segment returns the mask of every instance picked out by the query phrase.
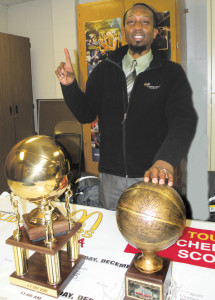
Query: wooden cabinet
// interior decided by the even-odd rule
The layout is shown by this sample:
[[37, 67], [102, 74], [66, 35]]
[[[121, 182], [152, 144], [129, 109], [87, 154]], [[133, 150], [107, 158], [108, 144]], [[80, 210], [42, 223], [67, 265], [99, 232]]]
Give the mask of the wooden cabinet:
[[0, 33], [0, 193], [8, 188], [5, 175], [5, 160], [11, 148], [19, 141], [26, 137], [34, 134], [34, 124], [33, 105], [32, 86], [30, 52], [30, 42], [28, 38], [8, 34]]

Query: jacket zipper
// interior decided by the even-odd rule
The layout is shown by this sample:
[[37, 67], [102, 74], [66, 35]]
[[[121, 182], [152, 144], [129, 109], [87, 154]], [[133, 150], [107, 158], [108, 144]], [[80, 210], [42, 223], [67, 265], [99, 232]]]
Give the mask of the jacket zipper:
[[[125, 131], [126, 121], [128, 113], [129, 108], [130, 100], [128, 102], [127, 111], [126, 108], [125, 104], [126, 98], [125, 91], [123, 88], [123, 94], [124, 112], [123, 119], [121, 123], [123, 127], [123, 154], [125, 169], [125, 175], [126, 173], [125, 177], [128, 178], [128, 171], [126, 157], [126, 142]], [[132, 90], [130, 95], [130, 99], [131, 99], [132, 93], [134, 87], [133, 85]], [[147, 68], [144, 72], [150, 69], [152, 68]], [[134, 84], [135, 86], [135, 81]], [[136, 82], [136, 79], [135, 80]]]
[[[124, 86], [124, 82], [123, 82], [122, 86], [122, 97], [124, 108], [124, 113], [122, 122], [121, 122], [123, 134], [123, 156], [125, 168], [125, 177], [128, 178], [127, 169], [126, 157], [125, 142], [125, 122], [127, 118], [128, 108], [128, 106], [126, 111], [126, 98]], [[120, 68], [118, 64], [108, 58], [106, 59], [113, 63], [123, 72], [123, 73], [125, 77], [124, 71]], [[126, 84], [125, 87], [126, 89]], [[129, 102], [128, 105], [129, 107]], [[123, 79], [121, 80], [123, 81]]]
[[[123, 98], [124, 108], [124, 112], [123, 119], [121, 123], [123, 127], [123, 153], [125, 169], [125, 177], [128, 178], [128, 171], [126, 157], [126, 142], [125, 131], [126, 121], [128, 113], [130, 100], [128, 102], [127, 110], [126, 111], [126, 107], [125, 103], [127, 98], [128, 100], [128, 97], [126, 93], [125, 95], [125, 91], [123, 88]], [[131, 99], [131, 97], [134, 85], [132, 88], [132, 90], [130, 95], [130, 99]], [[135, 81], [134, 84], [135, 86]], [[135, 80], [136, 82], [136, 79]]]
[[[125, 169], [125, 177], [128, 178], [128, 172], [126, 158], [125, 135], [125, 128], [127, 116], [128, 114], [129, 104], [130, 100], [128, 103], [127, 111], [126, 108], [125, 104], [126, 98], [124, 87], [122, 92], [123, 96], [124, 110], [124, 112], [123, 119], [121, 123], [123, 127], [123, 154]], [[148, 67], [144, 72], [148, 71], [149, 70], [153, 69], [152, 67]], [[131, 93], [132, 96], [132, 93], [134, 86], [133, 87]], [[116, 63], [117, 67], [119, 66]], [[121, 67], [120, 69], [122, 70]], [[124, 73], [123, 70], [122, 72]], [[134, 84], [135, 86], [135, 81]], [[112, 63], [114, 63], [113, 61]], [[136, 82], [136, 79], [135, 80]]]
[[127, 179], [128, 175], [127, 166], [126, 157], [126, 150], [125, 139], [126, 141], [125, 134], [125, 129], [127, 116], [128, 110], [128, 106], [127, 108], [127, 112], [126, 109], [126, 104], [125, 106], [126, 100], [126, 96], [124, 88], [123, 91], [123, 96], [124, 110], [124, 114], [123, 118], [122, 123], [121, 122], [123, 129], [122, 127], [123, 133], [123, 154], [125, 169], [125, 175]]

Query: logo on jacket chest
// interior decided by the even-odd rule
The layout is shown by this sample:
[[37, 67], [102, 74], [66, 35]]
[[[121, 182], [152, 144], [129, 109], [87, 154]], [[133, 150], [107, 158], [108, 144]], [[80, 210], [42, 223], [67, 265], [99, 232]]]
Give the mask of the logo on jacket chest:
[[152, 85], [151, 83], [147, 82], [143, 84], [145, 85], [144, 86], [149, 89], [154, 90], [156, 90], [160, 88], [160, 85]]

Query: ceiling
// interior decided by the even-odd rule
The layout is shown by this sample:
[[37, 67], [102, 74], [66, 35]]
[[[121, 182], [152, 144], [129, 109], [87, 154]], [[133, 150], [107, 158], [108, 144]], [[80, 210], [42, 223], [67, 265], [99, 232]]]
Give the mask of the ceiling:
[[33, 0], [0, 0], [0, 4], [6, 5], [10, 5], [22, 3], [31, 1]]

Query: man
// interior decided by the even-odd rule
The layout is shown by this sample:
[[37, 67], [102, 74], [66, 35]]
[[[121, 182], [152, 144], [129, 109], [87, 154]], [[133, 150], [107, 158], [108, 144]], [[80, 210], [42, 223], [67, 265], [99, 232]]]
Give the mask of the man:
[[[61, 63], [57, 69], [56, 74], [61, 84], [65, 101], [76, 117], [82, 123], [91, 123], [98, 115], [100, 135], [100, 160], [99, 164], [100, 192], [100, 199], [102, 206], [108, 209], [115, 210], [120, 196], [127, 187], [141, 180], [146, 182], [150, 180], [154, 183], [173, 185], [173, 179], [174, 169], [187, 154], [196, 129], [197, 116], [192, 103], [190, 86], [183, 70], [178, 64], [162, 59], [157, 53], [152, 53], [151, 46], [158, 32], [156, 14], [150, 7], [143, 3], [137, 3], [124, 14], [124, 34], [128, 45], [122, 47], [111, 53], [108, 58], [96, 66], [89, 77], [86, 87], [86, 93], [82, 92], [77, 85], [68, 50], [65, 48], [66, 63]], [[136, 65], [136, 78], [131, 89], [132, 82], [126, 83], [126, 76], [130, 77], [130, 67], [133, 60]]]

